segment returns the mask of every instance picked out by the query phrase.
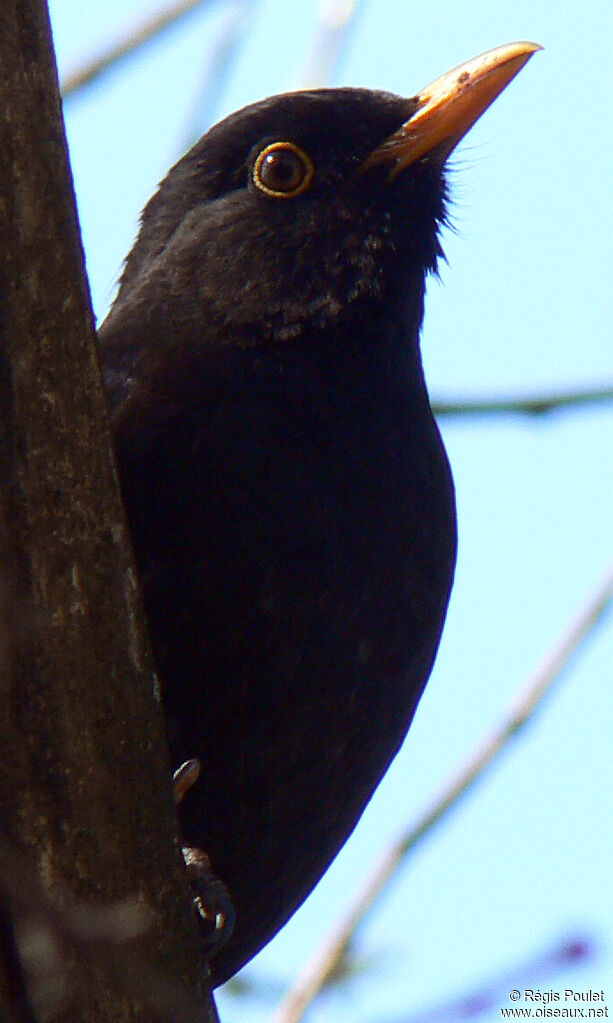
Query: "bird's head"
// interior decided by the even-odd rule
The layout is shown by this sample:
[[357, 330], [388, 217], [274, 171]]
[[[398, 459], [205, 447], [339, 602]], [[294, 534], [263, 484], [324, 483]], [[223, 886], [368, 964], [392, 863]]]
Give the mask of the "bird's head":
[[445, 161], [459, 140], [539, 46], [522, 42], [498, 48], [448, 73], [412, 99], [361, 89], [317, 90], [284, 94], [249, 106], [216, 125], [176, 164], [144, 210], [140, 235], [126, 263], [120, 289], [110, 320], [118, 328], [127, 312], [151, 333], [162, 323], [167, 342], [173, 333], [205, 343], [259, 344], [263, 339], [281, 341], [357, 316], [364, 320], [372, 303], [384, 302], [420, 322], [425, 275], [435, 270], [439, 253], [438, 230], [445, 217]]

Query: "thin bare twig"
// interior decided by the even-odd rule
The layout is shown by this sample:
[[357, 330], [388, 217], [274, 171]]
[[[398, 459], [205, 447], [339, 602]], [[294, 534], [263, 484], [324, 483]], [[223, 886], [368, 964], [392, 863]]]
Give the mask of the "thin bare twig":
[[66, 77], [61, 86], [61, 92], [64, 99], [69, 98], [101, 76], [123, 60], [129, 57], [165, 30], [174, 25], [182, 18], [210, 0], [180, 0], [165, 10], [159, 12], [127, 32], [125, 36], [100, 54]]
[[613, 401], [613, 386], [607, 385], [600, 388], [572, 389], [541, 394], [521, 395], [505, 398], [472, 398], [450, 400], [436, 399], [431, 403], [436, 416], [471, 416], [500, 414], [504, 415], [513, 414], [541, 415], [560, 410], [605, 403]]
[[592, 632], [613, 601], [613, 562], [589, 599], [578, 610], [551, 649], [522, 686], [511, 703], [503, 720], [448, 781], [430, 806], [407, 832], [399, 837], [383, 854], [344, 915], [323, 940], [296, 983], [274, 1014], [271, 1023], [299, 1023], [308, 1007], [338, 967], [357, 929], [408, 854], [425, 837], [474, 785], [501, 752], [534, 715], [535, 711], [587, 636]]

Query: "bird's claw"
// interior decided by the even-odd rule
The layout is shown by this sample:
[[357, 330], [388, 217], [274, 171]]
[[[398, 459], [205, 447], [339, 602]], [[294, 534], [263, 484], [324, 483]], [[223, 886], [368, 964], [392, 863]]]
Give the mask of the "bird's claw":
[[[226, 943], [233, 932], [235, 921], [235, 913], [231, 898], [225, 886], [212, 871], [208, 856], [198, 848], [185, 846], [182, 850], [190, 882], [194, 895], [193, 903], [207, 948], [209, 958], [215, 955]], [[173, 774], [173, 791], [175, 805], [179, 805], [197, 780], [201, 770], [200, 762], [196, 758], [185, 761]]]
[[175, 805], [179, 805], [183, 800], [186, 794], [193, 786], [199, 777], [201, 770], [201, 765], [199, 760], [193, 758], [186, 761], [175, 770], [173, 777], [173, 792]]
[[231, 898], [225, 886], [213, 872], [208, 857], [202, 850], [192, 847], [183, 847], [183, 854], [194, 896], [193, 904], [197, 914], [201, 931], [207, 946], [208, 956], [212, 957], [226, 944], [233, 932], [235, 921], [235, 913]]

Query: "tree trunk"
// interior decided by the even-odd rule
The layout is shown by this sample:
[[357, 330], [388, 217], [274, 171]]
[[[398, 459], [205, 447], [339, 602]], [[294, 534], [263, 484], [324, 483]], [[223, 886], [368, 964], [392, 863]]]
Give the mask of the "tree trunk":
[[163, 722], [118, 489], [94, 344], [93, 320], [81, 248], [45, 0], [1, 0], [0, 21], [0, 736], [0, 1017], [7, 1023], [111, 1023], [215, 1019], [176, 829]]

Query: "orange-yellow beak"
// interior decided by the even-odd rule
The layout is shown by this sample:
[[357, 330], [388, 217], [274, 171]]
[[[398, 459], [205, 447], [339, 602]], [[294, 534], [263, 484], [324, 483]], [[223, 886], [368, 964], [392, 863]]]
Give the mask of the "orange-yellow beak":
[[391, 163], [390, 180], [426, 154], [436, 152], [436, 159], [443, 163], [461, 139], [521, 69], [535, 52], [543, 48], [539, 44], [520, 42], [498, 47], [470, 60], [442, 76], [418, 94], [416, 111], [404, 124], [367, 157], [362, 166], [363, 171], [382, 163]]

